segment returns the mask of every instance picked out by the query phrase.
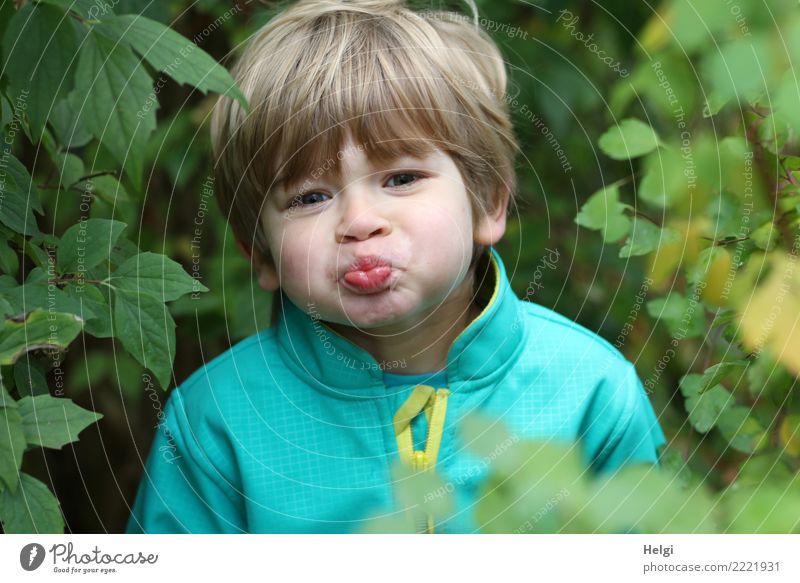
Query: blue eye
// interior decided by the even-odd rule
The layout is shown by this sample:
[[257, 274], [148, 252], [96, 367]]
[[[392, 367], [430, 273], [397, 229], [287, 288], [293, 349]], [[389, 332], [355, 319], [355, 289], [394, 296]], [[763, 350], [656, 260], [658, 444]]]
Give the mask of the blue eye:
[[[289, 202], [288, 208], [306, 208], [315, 206], [324, 202], [328, 199], [330, 199], [330, 195], [324, 193], [311, 191], [309, 192], [298, 194], [291, 198]], [[403, 172], [392, 175], [387, 183], [388, 187], [399, 189], [407, 188], [425, 177], [424, 175], [416, 172]], [[391, 182], [396, 179], [400, 179], [401, 184], [392, 185]]]
[[294, 207], [313, 206], [325, 201], [318, 198], [321, 197], [330, 196], [325, 194], [317, 192], [310, 192], [308, 193], [300, 194], [294, 197], [290, 202], [290, 207]]
[[398, 177], [411, 178], [412, 180], [399, 185], [396, 187], [402, 188], [414, 183], [419, 179], [423, 177], [423, 176], [417, 173], [400, 173], [392, 176], [388, 181], [391, 181]]

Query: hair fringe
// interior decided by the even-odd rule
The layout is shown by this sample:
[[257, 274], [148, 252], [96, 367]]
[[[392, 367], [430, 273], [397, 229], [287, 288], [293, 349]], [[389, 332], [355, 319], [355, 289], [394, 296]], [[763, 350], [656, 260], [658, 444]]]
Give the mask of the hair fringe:
[[[475, 217], [495, 209], [504, 191], [514, 198], [517, 187], [514, 162], [518, 147], [507, 108], [507, 76], [503, 57], [494, 41], [479, 26], [475, 0], [464, 0], [472, 13], [471, 17], [449, 10], [414, 12], [404, 0], [301, 0], [288, 6], [254, 34], [231, 73], [252, 106], [249, 115], [237, 101], [221, 96], [213, 110], [211, 123], [215, 184], [221, 210], [228, 218], [238, 240], [265, 255], [269, 249], [259, 218], [267, 195], [288, 180], [308, 175], [334, 157], [348, 136], [367, 147], [370, 158], [380, 163], [402, 155], [422, 156], [434, 148], [449, 154], [460, 170], [471, 197]], [[338, 172], [337, 162], [325, 171]]]

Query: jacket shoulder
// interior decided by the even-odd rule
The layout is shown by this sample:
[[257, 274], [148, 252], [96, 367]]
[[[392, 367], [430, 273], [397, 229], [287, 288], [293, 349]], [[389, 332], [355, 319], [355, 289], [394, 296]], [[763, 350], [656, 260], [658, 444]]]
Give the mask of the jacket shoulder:
[[238, 401], [245, 389], [255, 389], [265, 383], [265, 377], [270, 377], [264, 371], [279, 365], [280, 360], [277, 356], [277, 347], [276, 334], [274, 328], [266, 328], [238, 342], [191, 373], [174, 391], [179, 393], [180, 397], [187, 409], [207, 408], [211, 403], [217, 409], [221, 403]]
[[626, 369], [631, 365], [620, 351], [597, 333], [592, 331], [551, 309], [528, 301], [520, 300], [531, 340], [538, 346], [547, 345], [551, 350], [566, 351], [574, 358], [589, 361], [604, 361], [615, 368], [620, 367]]

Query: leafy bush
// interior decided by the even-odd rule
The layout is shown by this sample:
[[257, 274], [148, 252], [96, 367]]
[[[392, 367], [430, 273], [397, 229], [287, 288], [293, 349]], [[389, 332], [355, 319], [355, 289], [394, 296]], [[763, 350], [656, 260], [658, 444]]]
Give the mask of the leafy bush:
[[[611, 88], [610, 105], [615, 124], [597, 140], [601, 152], [616, 161], [612, 171], [630, 175], [598, 190], [585, 202], [575, 220], [582, 227], [599, 231], [605, 243], [620, 243], [619, 258], [642, 257], [652, 297], [646, 310], [670, 335], [661, 343], [664, 359], [685, 373], [678, 384], [690, 429], [683, 448], [698, 478], [705, 479], [715, 466], [740, 466], [722, 486], [721, 499], [726, 508], [725, 532], [797, 532], [800, 528], [800, 409], [796, 381], [800, 368], [800, 181], [800, 92], [793, 64], [800, 62], [800, 12], [795, 2], [711, 1], [700, 3], [672, 0], [665, 3], [640, 32], [632, 75]], [[644, 382], [651, 390], [659, 384], [651, 377]]]
[[[573, 450], [554, 444], [516, 442], [493, 466], [475, 517], [487, 532], [797, 532], [800, 513], [800, 403], [797, 398], [800, 346], [797, 254], [800, 237], [800, 102], [793, 65], [800, 52], [800, 11], [791, 0], [667, 0], [654, 15], [646, 2], [540, 2], [545, 11], [528, 3], [479, 1], [483, 23], [505, 51], [512, 80], [508, 103], [525, 153], [519, 168], [521, 203], [499, 250], [515, 264], [514, 290], [597, 330], [635, 362], [670, 442], [661, 457], [664, 472], [632, 467], [615, 476], [597, 480], [576, 467]], [[0, 516], [5, 532], [61, 532], [66, 523], [73, 532], [121, 531], [143, 466], [136, 446], [147, 444], [161, 415], [161, 392], [236, 341], [268, 324], [270, 298], [251, 283], [251, 267], [236, 251], [222, 213], [213, 212], [207, 120], [214, 93], [242, 99], [219, 60], [272, 15], [255, 3], [156, 3], [145, 0], [34, 0], [0, 4], [0, 133], [0, 307], [4, 314], [0, 345]], [[443, 487], [440, 476], [428, 474], [404, 481], [397, 494], [408, 505], [420, 503], [435, 516], [446, 515], [453, 501], [429, 494]], [[477, 421], [464, 427], [477, 452], [494, 447], [504, 434]], [[414, 530], [412, 516], [379, 528]]]
[[[59, 387], [52, 396], [45, 377], [52, 368], [59, 375], [62, 353], [81, 332], [102, 339], [115, 338], [137, 362], [150, 370], [164, 389], [170, 384], [176, 347], [175, 323], [166, 303], [209, 290], [178, 263], [163, 255], [139, 249], [126, 222], [93, 217], [93, 207], [103, 204], [124, 209], [131, 193], [141, 193], [145, 149], [155, 130], [159, 85], [153, 86], [152, 73], [160, 71], [203, 92], [227, 93], [247, 104], [227, 71], [194, 43], [162, 24], [139, 14], [117, 15], [109, 2], [27, 2], [3, 24], [3, 55], [5, 87], [0, 102], [6, 139], [3, 143], [0, 216], [0, 286], [3, 292], [0, 304], [4, 317], [0, 341], [2, 439], [0, 443], [0, 516], [5, 532], [62, 532], [64, 524], [57, 500], [45, 484], [21, 470], [24, 452], [42, 447], [59, 449], [77, 439], [80, 432], [103, 416], [78, 407]], [[40, 222], [55, 220], [44, 211], [43, 198], [54, 204], [80, 195], [79, 214], [59, 237], [39, 230]], [[12, 154], [12, 146], [21, 131], [37, 149], [32, 171]], [[43, 184], [32, 176], [46, 177]]]

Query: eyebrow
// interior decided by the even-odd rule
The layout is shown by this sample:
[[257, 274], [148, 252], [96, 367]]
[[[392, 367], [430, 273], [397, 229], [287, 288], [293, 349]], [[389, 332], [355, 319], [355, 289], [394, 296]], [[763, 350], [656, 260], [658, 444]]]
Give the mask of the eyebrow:
[[[283, 194], [295, 193], [295, 191], [300, 191], [303, 184], [307, 182], [312, 185], [322, 180], [322, 176], [315, 179], [312, 176], [313, 171], [309, 171], [296, 177], [284, 176], [275, 181], [275, 188], [280, 189]], [[437, 152], [431, 152], [423, 157], [418, 157], [411, 155], [405, 155], [397, 157], [384, 165], [394, 167], [401, 166], [412, 166], [416, 164], [433, 164], [432, 157], [436, 156]], [[376, 167], [368, 160], [369, 166], [374, 169]], [[335, 175], [339, 174], [333, 170], [330, 170]], [[303, 193], [306, 190], [302, 189]]]

